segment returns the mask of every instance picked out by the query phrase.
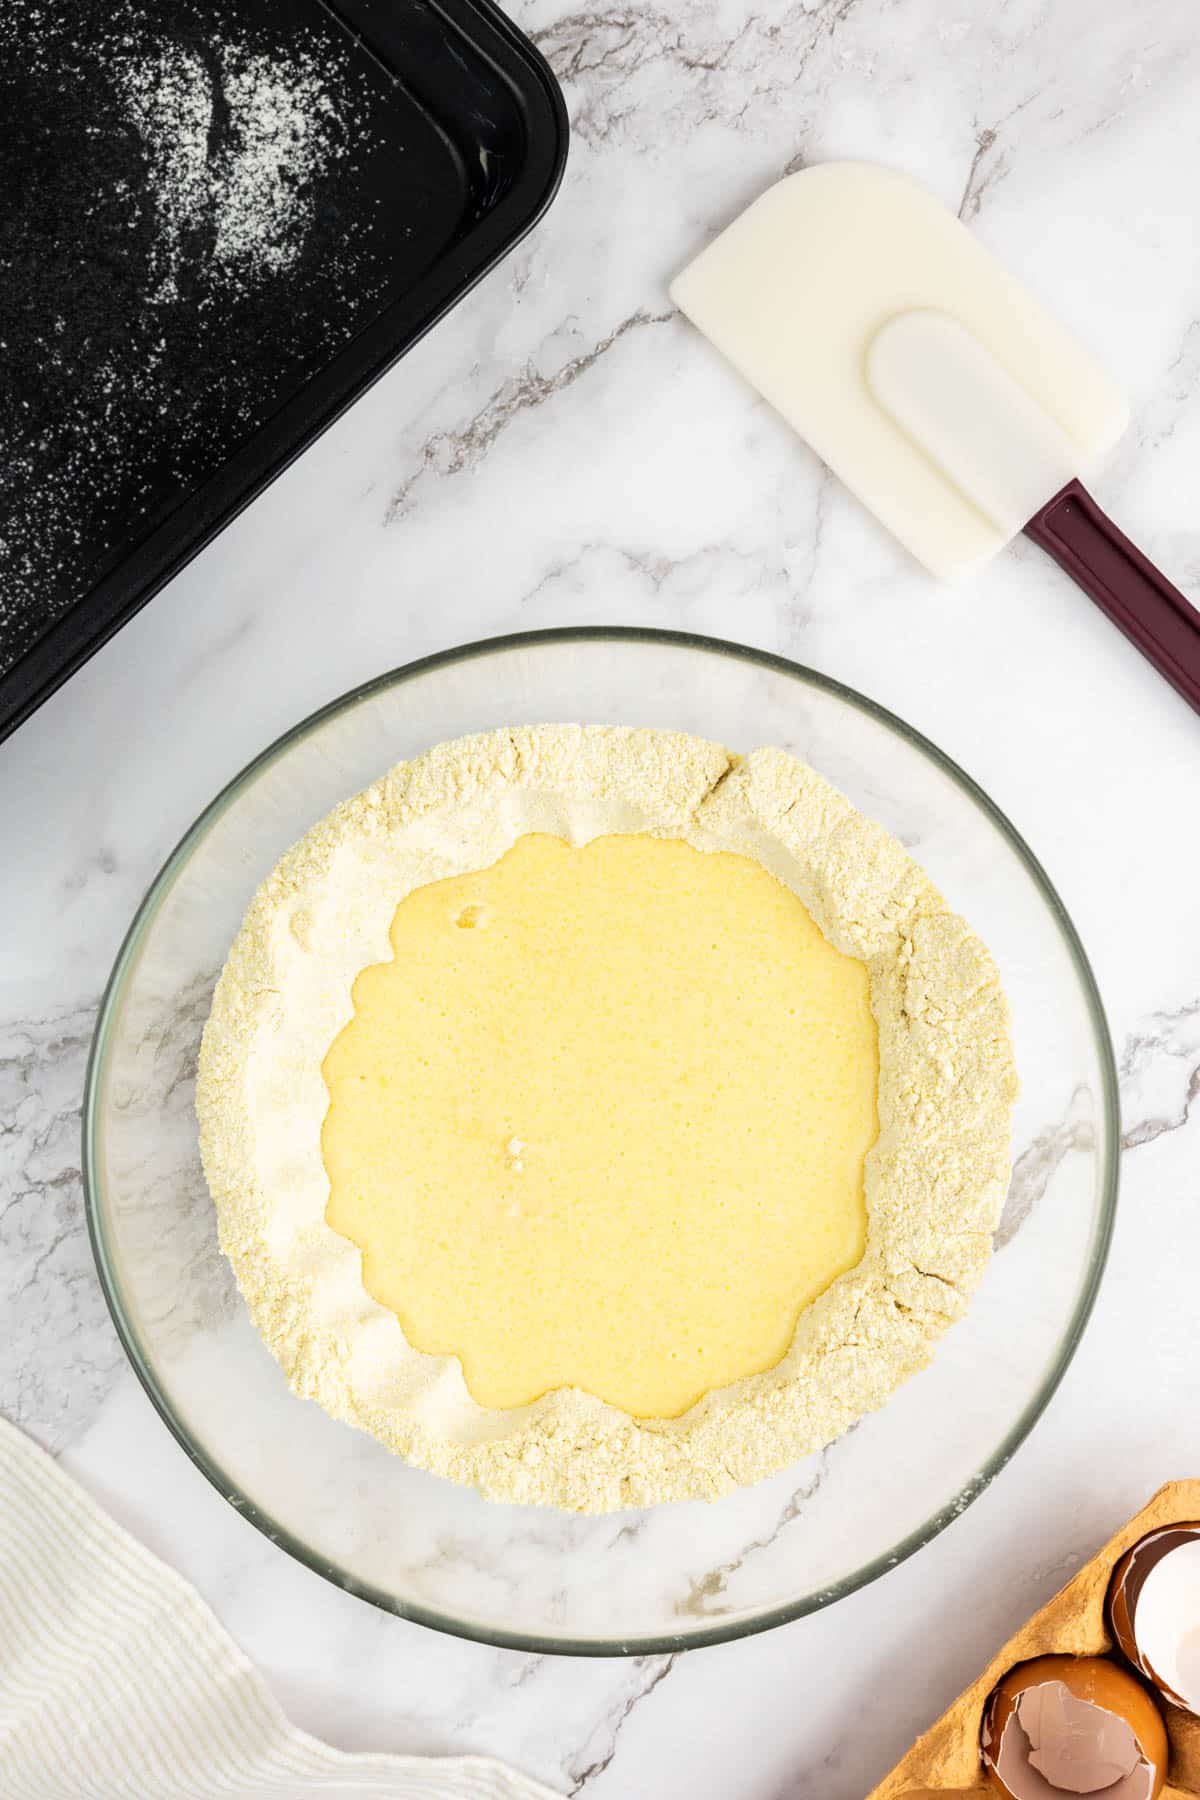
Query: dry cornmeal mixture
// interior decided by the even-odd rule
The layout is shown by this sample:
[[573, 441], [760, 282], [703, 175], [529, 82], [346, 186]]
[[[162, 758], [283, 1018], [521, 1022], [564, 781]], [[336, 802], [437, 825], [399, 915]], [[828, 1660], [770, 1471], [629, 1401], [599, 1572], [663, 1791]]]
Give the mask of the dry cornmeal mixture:
[[419, 1465], [503, 1499], [592, 1512], [720, 1493], [767, 1475], [831, 1440], [923, 1365], [980, 1280], [1009, 1175], [1009, 1117], [1016, 1087], [1004, 997], [989, 953], [902, 847], [801, 762], [769, 748], [741, 759], [713, 744], [672, 732], [550, 726], [492, 733], [437, 747], [336, 809], [287, 854], [254, 898], [217, 989], [201, 1052], [198, 1092], [202, 1152], [226, 1250], [259, 1330], [297, 1390]]

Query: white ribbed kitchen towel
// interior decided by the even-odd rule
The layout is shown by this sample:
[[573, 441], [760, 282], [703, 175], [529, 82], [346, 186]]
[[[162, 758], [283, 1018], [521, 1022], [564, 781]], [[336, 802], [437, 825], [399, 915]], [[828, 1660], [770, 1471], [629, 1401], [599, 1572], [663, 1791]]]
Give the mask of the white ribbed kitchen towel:
[[549, 1790], [486, 1758], [440, 1758], [340, 1753], [291, 1726], [259, 1676], [190, 1585], [113, 1522], [40, 1448], [0, 1418], [0, 1795], [5, 1800], [336, 1800], [556, 1800]]

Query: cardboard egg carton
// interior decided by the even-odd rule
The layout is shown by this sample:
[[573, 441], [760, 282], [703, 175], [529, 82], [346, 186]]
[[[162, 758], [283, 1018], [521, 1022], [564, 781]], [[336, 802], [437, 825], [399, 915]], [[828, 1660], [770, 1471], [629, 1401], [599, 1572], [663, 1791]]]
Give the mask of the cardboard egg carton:
[[[1045, 1654], [1097, 1655], [1115, 1653], [1105, 1614], [1105, 1602], [1113, 1570], [1123, 1553], [1153, 1529], [1177, 1522], [1200, 1520], [1200, 1479], [1168, 1484], [1006, 1643], [973, 1684], [969, 1686], [870, 1794], [867, 1800], [957, 1800], [996, 1793], [986, 1781], [980, 1753], [980, 1729], [985, 1705], [994, 1687], [1014, 1665]], [[1160, 1800], [1200, 1800], [1200, 1720], [1160, 1702], [1170, 1744], [1169, 1774]]]

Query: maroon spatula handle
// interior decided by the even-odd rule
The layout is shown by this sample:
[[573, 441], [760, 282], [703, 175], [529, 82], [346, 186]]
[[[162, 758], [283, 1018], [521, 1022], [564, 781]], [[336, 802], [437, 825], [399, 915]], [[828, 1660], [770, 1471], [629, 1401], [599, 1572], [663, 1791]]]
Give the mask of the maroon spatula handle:
[[1191, 705], [1200, 712], [1200, 614], [1104, 513], [1077, 478], [1062, 488], [1026, 525], [1025, 530], [1098, 605]]

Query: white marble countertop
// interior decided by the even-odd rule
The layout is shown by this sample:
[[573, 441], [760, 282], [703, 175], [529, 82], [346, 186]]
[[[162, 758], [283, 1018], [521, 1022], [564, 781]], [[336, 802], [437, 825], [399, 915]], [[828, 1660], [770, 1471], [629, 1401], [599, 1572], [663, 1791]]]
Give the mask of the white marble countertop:
[[[1190, 0], [1097, 9], [1089, 0], [903, 0], [703, 0], [672, 10], [521, 0], [516, 10], [563, 78], [576, 133], [564, 192], [536, 234], [0, 751], [0, 1294], [0, 1409], [50, 1446], [143, 1538], [187, 1573], [270, 1678], [294, 1720], [344, 1747], [492, 1750], [569, 1792], [613, 1799], [856, 1800], [1004, 1638], [1164, 1478], [1200, 1474], [1200, 909], [1200, 723], [1088, 603], [1029, 546], [1017, 545], [965, 592], [927, 582], [669, 309], [666, 280], [712, 230], [785, 169], [833, 155], [886, 159], [926, 180], [1096, 349], [1133, 395], [1134, 424], [1096, 491], [1185, 590], [1200, 591], [1200, 185], [1200, 38]], [[1083, 1346], [1041, 1424], [994, 1486], [930, 1548], [825, 1614], [757, 1638], [672, 1658], [581, 1662], [489, 1650], [382, 1616], [289, 1561], [218, 1499], [161, 1426], [122, 1357], [93, 1274], [79, 1192], [79, 1104], [88, 1038], [100, 989], [129, 916], [168, 849], [214, 791], [272, 736], [355, 682], [452, 642], [548, 624], [606, 621], [682, 627], [747, 640], [829, 671], [910, 719], [983, 782], [1049, 866], [1098, 971], [1122, 1071], [1125, 1142], [1122, 1201], [1110, 1270]]]

